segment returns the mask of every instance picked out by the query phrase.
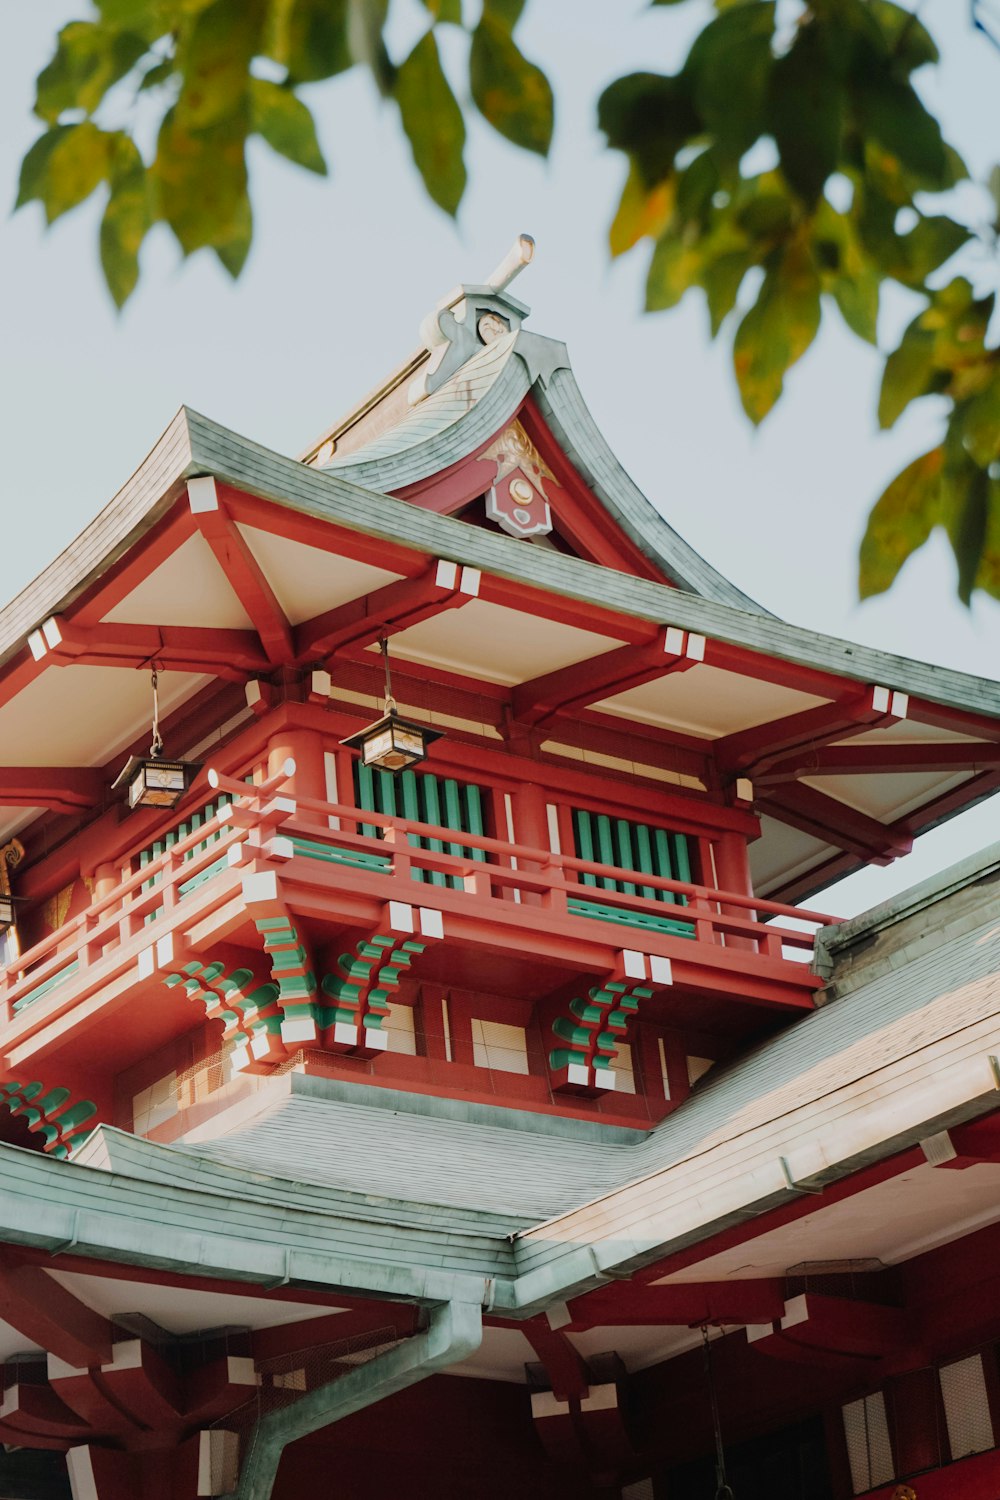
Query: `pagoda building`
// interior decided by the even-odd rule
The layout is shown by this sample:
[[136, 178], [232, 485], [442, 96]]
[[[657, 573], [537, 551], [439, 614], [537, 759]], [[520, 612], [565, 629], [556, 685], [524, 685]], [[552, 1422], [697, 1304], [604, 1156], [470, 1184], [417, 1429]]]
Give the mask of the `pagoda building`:
[[1000, 781], [1000, 685], [827, 637], [776, 619], [696, 555], [629, 479], [590, 418], [562, 344], [530, 331], [509, 283], [531, 251], [525, 238], [487, 283], [457, 287], [424, 322], [418, 352], [296, 460], [182, 409], [132, 478], [69, 548], [0, 613], [0, 1496], [12, 1500], [190, 1500], [203, 1496], [527, 1500], [996, 1500], [1000, 1493], [1000, 847], [847, 923], [823, 911], [822, 891], [844, 873], [904, 856], [918, 834], [992, 794]]

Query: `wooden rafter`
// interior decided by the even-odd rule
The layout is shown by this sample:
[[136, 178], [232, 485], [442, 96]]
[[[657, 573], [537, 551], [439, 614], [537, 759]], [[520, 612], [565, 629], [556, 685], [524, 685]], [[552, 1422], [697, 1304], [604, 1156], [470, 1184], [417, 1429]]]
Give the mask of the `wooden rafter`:
[[573, 1329], [579, 1330], [603, 1326], [685, 1326], [728, 1323], [732, 1324], [765, 1323], [781, 1317], [784, 1310], [783, 1281], [777, 1277], [723, 1282], [680, 1283], [664, 1286], [653, 1286], [631, 1281], [600, 1287], [570, 1303]]
[[781, 821], [827, 843], [875, 863], [886, 863], [912, 850], [912, 837], [813, 788], [794, 781], [777, 788], [768, 788], [757, 799], [761, 810]]
[[245, 681], [248, 676], [269, 671], [272, 664], [261, 648], [256, 633], [246, 630], [100, 623], [90, 627], [56, 616], [45, 622], [41, 632], [46, 649], [45, 664], [107, 666], [135, 669], [156, 663], [160, 669], [214, 676], [235, 681]]
[[899, 717], [874, 704], [876, 696], [886, 690], [862, 688], [841, 697], [836, 701], [792, 714], [718, 739], [713, 747], [720, 771], [731, 776], [739, 774], [758, 774], [796, 750], [810, 751], [816, 747], [879, 727], [895, 724]]
[[512, 692], [512, 720], [525, 727], [538, 725], [558, 713], [569, 713], [606, 698], [675, 672], [693, 667], [704, 657], [704, 638], [670, 628], [662, 628], [642, 646], [626, 645], [520, 684]]
[[0, 1249], [0, 1317], [26, 1338], [71, 1365], [82, 1367], [111, 1361], [113, 1337], [110, 1324], [37, 1265], [24, 1261], [12, 1250]]
[[479, 573], [473, 569], [461, 569], [452, 563], [435, 560], [419, 575], [394, 582], [361, 597], [331, 609], [298, 627], [295, 633], [295, 647], [298, 658], [305, 662], [322, 660], [347, 647], [365, 647], [378, 639], [407, 629], [446, 610], [463, 606], [479, 593]]
[[891, 743], [879, 742], [870, 744], [833, 744], [806, 750], [772, 764], [766, 772], [755, 774], [755, 786], [775, 785], [804, 776], [943, 773], [1000, 768], [1000, 745], [970, 742]]
[[1, 767], [0, 772], [0, 805], [48, 808], [63, 813], [74, 813], [99, 805], [103, 798], [104, 783], [100, 771], [81, 768], [53, 767]]
[[220, 499], [214, 478], [189, 480], [188, 489], [190, 507], [197, 527], [222, 568], [229, 584], [254, 626], [269, 662], [276, 665], [289, 664], [295, 657], [293, 630], [273, 590], [250, 547]]

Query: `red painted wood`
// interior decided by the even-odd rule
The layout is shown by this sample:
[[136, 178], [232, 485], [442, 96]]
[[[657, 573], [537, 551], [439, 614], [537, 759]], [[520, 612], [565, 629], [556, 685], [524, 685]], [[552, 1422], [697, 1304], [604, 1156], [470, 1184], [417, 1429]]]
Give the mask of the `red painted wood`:
[[225, 502], [220, 498], [219, 510], [199, 512], [194, 517], [196, 525], [224, 572], [229, 584], [254, 626], [268, 661], [277, 664], [290, 663], [295, 657], [294, 639], [292, 629], [270, 584], [248, 543], [225, 508]]
[[[1000, 1454], [993, 1451], [914, 1476], [912, 1482], [918, 1500], [996, 1500], [1000, 1492]], [[893, 1483], [867, 1493], [865, 1500], [898, 1500], [897, 1483]]]
[[791, 781], [778, 788], [769, 788], [757, 794], [756, 803], [761, 811], [822, 841], [843, 849], [868, 862], [884, 864], [911, 851], [913, 842], [911, 835], [894, 832], [893, 828], [812, 787]]
[[428, 569], [415, 577], [401, 580], [329, 610], [299, 626], [295, 633], [296, 654], [302, 661], [321, 661], [348, 646], [361, 647], [409, 628], [445, 610], [460, 607], [469, 602], [472, 596], [437, 584], [437, 563], [433, 561]]
[[82, 626], [92, 625], [102, 620], [195, 533], [196, 528], [184, 492], [160, 521], [143, 536], [134, 540], [128, 551], [90, 585], [68, 611], [69, 616]]
[[112, 1330], [108, 1322], [39, 1267], [6, 1246], [0, 1252], [0, 1317], [32, 1343], [37, 1344], [68, 1364], [83, 1367], [111, 1360]]

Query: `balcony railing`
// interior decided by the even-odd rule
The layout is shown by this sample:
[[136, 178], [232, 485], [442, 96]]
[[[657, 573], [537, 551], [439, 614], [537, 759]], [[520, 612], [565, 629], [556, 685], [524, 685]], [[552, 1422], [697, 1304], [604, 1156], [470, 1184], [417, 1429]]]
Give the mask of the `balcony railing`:
[[[414, 901], [413, 878], [426, 879], [419, 896], [420, 905], [461, 902], [464, 894], [489, 908], [514, 902], [533, 908], [532, 921], [576, 919], [622, 927], [615, 941], [627, 947], [626, 930], [689, 940], [700, 948], [739, 948], [748, 959], [786, 961], [786, 949], [796, 950], [798, 971], [811, 952], [815, 934], [789, 922], [817, 927], [838, 923], [838, 917], [766, 900], [463, 831], [460, 841], [468, 856], [443, 852], [455, 843], [455, 830], [338, 803], [279, 795], [295, 769], [289, 760], [280, 774], [253, 788], [212, 771], [210, 784], [233, 798], [197, 828], [174, 841], [99, 900], [13, 961], [0, 975], [0, 991], [9, 1021], [72, 980], [89, 979], [88, 990], [111, 979], [129, 960], [116, 963], [117, 950], [128, 947], [134, 962], [133, 940], [184, 905], [185, 915], [206, 913], [232, 895], [233, 880], [213, 879], [251, 861], [319, 861], [363, 877], [376, 875], [394, 899]], [[430, 880], [434, 874], [452, 876], [447, 888]], [[583, 881], [596, 876], [601, 888]]]

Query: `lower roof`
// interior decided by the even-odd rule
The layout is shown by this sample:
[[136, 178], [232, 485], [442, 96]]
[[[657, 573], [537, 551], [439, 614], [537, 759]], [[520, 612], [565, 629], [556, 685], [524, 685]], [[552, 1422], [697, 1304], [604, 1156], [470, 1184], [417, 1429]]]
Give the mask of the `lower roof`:
[[[686, 1249], [711, 1258], [718, 1233], [806, 1199], [812, 1211], [777, 1247], [786, 1265], [817, 1256], [798, 1253], [808, 1233], [821, 1245], [839, 1223], [864, 1256], [863, 1235], [878, 1233], [881, 1259], [900, 1259], [1000, 1218], [994, 1176], [921, 1169], [899, 1179], [892, 1215], [858, 1216], [840, 1194], [828, 1200], [809, 1195], [998, 1105], [996, 1055], [1000, 1054], [1000, 934], [989, 886], [966, 868], [958, 904], [954, 879], [925, 896], [917, 929], [872, 959], [872, 977], [748, 1056], [705, 1080], [676, 1112], [647, 1134], [434, 1100], [301, 1079], [226, 1137], [164, 1146], [101, 1127], [72, 1164], [0, 1147], [0, 1239], [202, 1274], [340, 1286], [359, 1292], [424, 1299], [492, 1297], [497, 1309], [522, 1316]], [[996, 869], [998, 850], [985, 854], [984, 868]], [[718, 1279], [741, 1270], [725, 1261]]]

